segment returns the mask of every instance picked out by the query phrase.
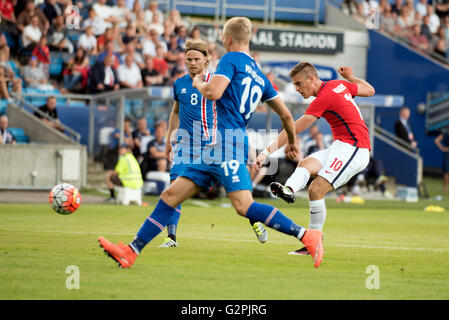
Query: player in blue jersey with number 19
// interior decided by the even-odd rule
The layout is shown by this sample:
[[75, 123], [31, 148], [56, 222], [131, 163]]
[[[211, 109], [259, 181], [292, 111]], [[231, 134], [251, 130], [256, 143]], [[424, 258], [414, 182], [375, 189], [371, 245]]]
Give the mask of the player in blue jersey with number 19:
[[297, 238], [303, 242], [313, 259], [315, 268], [319, 266], [323, 257], [322, 232], [318, 230], [308, 230], [296, 224], [275, 207], [253, 201], [252, 188], [248, 170], [246, 164], [247, 160], [248, 142], [245, 127], [260, 100], [265, 101], [279, 115], [288, 138], [285, 153], [288, 158], [294, 158], [298, 151], [293, 117], [268, 80], [257, 66], [255, 60], [248, 54], [252, 27], [249, 19], [242, 17], [235, 17], [227, 21], [223, 29], [223, 43], [228, 53], [224, 55], [220, 61], [216, 72], [209, 82], [205, 82], [201, 75], [194, 76], [193, 85], [204, 98], [217, 101], [217, 137], [213, 144], [206, 148], [198, 164], [187, 166], [177, 179], [163, 192], [159, 201], [152, 213], [145, 221], [134, 239], [128, 246], [123, 244], [115, 245], [100, 236], [99, 241], [104, 250], [123, 268], [130, 268], [143, 248], [163, 230], [175, 213], [177, 206], [194, 195], [203, 188], [207, 188], [215, 180], [219, 180], [223, 185], [237, 213], [246, 218], [252, 223], [261, 222], [269, 227]]

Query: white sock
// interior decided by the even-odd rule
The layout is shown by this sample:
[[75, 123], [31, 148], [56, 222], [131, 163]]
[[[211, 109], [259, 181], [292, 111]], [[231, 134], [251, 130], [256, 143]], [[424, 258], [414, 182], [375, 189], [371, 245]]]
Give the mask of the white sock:
[[310, 177], [310, 174], [308, 170], [303, 167], [297, 167], [292, 175], [290, 176], [285, 185], [289, 187], [293, 190], [294, 193], [303, 189], [304, 189], [308, 182]]
[[326, 207], [324, 198], [319, 200], [309, 201], [310, 213], [309, 227], [310, 229], [314, 229], [322, 231], [326, 218]]

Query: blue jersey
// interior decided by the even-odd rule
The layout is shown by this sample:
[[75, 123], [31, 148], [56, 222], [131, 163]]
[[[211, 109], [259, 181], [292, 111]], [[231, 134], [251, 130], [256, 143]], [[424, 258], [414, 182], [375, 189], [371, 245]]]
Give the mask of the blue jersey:
[[[202, 152], [206, 145], [214, 142], [216, 138], [217, 126], [217, 114], [215, 106], [215, 102], [204, 98], [198, 90], [192, 86], [192, 80], [189, 73], [175, 81], [173, 88], [174, 99], [179, 103], [179, 126], [176, 137], [178, 142], [175, 148], [174, 166], [178, 164], [191, 164], [200, 163]], [[208, 82], [212, 76], [210, 73], [206, 73], [204, 81]], [[180, 171], [179, 167], [171, 171]]]
[[[232, 148], [232, 158], [246, 163], [247, 157], [248, 143], [246, 133], [246, 126], [256, 108], [260, 102], [268, 101], [276, 98], [278, 94], [269, 81], [259, 68], [253, 58], [244, 52], [229, 52], [221, 58], [217, 69], [213, 76], [224, 76], [230, 81], [228, 86], [220, 99], [216, 101], [218, 117], [218, 130], [222, 140], [223, 158], [228, 160], [231, 155], [230, 148]], [[228, 138], [233, 130], [235, 138]], [[242, 137], [239, 132], [243, 133]]]

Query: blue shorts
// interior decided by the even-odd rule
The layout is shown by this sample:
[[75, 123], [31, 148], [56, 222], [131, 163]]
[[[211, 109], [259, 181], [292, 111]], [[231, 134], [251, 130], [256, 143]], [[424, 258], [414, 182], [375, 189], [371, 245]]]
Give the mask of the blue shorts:
[[172, 181], [176, 179], [184, 170], [187, 166], [186, 164], [180, 163], [176, 164], [176, 162], [172, 167], [170, 171], [170, 181]]
[[234, 160], [220, 164], [199, 164], [186, 166], [180, 176], [190, 179], [197, 185], [206, 190], [210, 188], [215, 181], [219, 181], [224, 187], [227, 193], [242, 190], [248, 190], [252, 191], [252, 184], [246, 164]]

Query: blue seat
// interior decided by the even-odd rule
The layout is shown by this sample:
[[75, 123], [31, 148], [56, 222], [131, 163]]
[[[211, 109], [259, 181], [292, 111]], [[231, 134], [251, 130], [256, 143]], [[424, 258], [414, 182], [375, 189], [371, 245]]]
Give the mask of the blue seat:
[[52, 59], [52, 61], [49, 67], [49, 72], [50, 76], [60, 76], [62, 73], [63, 69], [63, 65], [64, 63], [62, 58], [54, 58], [56, 59]]
[[27, 136], [22, 128], [8, 128], [8, 129], [11, 133], [16, 141], [16, 143], [21, 144], [29, 143], [29, 137]]
[[2, 115], [6, 115], [7, 107], [7, 106], [9, 102], [6, 100], [2, 99], [1, 101], [0, 99], [0, 116]]

